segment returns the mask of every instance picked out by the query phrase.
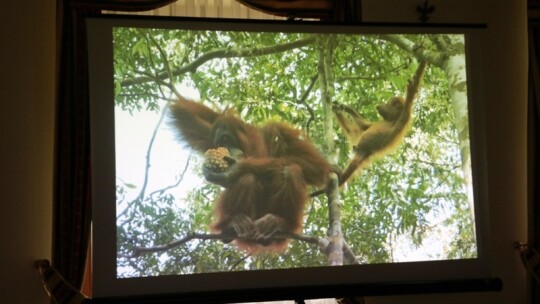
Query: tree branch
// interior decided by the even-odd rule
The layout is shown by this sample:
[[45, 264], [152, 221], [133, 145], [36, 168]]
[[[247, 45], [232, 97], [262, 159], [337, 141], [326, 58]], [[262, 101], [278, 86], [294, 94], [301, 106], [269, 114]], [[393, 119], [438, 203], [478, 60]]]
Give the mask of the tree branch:
[[157, 133], [163, 121], [168, 108], [167, 107], [163, 107], [162, 112], [158, 121], [153, 131], [148, 147], [145, 158], [146, 159], [145, 172], [143, 184], [143, 187], [142, 187], [138, 197], [137, 200], [141, 200], [144, 198], [149, 177], [149, 173], [151, 165], [150, 163], [150, 159], [154, 145], [155, 139], [157, 135]]
[[330, 173], [330, 182], [327, 191], [329, 211], [329, 220], [330, 226], [328, 230], [328, 237], [330, 241], [327, 251], [328, 257], [328, 264], [331, 266], [336, 266], [343, 265], [343, 239], [341, 227], [341, 205], [338, 190], [339, 190], [337, 173]]
[[[166, 244], [162, 245], [148, 247], [134, 246], [132, 254], [121, 253], [117, 253], [117, 256], [121, 258], [136, 258], [144, 254], [162, 252], [175, 248], [195, 239], [204, 240], [229, 240], [234, 237], [229, 234], [209, 234], [192, 232], [181, 238]], [[278, 241], [287, 238], [312, 244], [318, 246], [321, 251], [326, 254], [330, 242], [328, 238], [322, 238], [310, 236], [303, 234], [288, 232], [278, 232], [273, 240]], [[343, 242], [343, 247], [344, 257], [348, 264], [361, 264], [354, 255], [346, 242]]]
[[143, 247], [135, 246], [133, 249], [133, 253], [130, 255], [119, 253], [118, 254], [119, 257], [130, 258], [134, 258], [146, 253], [162, 252], [177, 247], [190, 241], [194, 239], [207, 240], [221, 239], [230, 238], [229, 235], [225, 236], [221, 234], [216, 234], [194, 233], [189, 233], [182, 238], [163, 245], [154, 246], [150, 247]]
[[389, 72], [377, 77], [370, 76], [354, 75], [348, 75], [336, 76], [335, 79], [336, 82], [339, 82], [351, 80], [365, 80], [369, 81], [386, 80], [387, 78], [387, 74], [392, 74], [400, 70], [405, 67], [406, 67], [406, 64], [402, 64], [398, 66], [393, 68], [389, 71]]
[[[203, 54], [190, 63], [168, 72], [162, 72], [156, 75], [157, 78], [164, 79], [171, 75], [176, 76], [190, 72], [195, 72], [198, 67], [211, 60], [219, 58], [243, 58], [268, 55], [283, 52], [288, 50], [300, 48], [315, 42], [316, 37], [311, 37], [287, 43], [275, 45], [268, 47], [244, 49], [218, 49], [207, 52]], [[143, 76], [133, 79], [128, 79], [121, 82], [121, 86], [125, 87], [148, 82], [155, 81], [154, 77]]]
[[[215, 234], [209, 233], [211, 234], [192, 232], [181, 238], [166, 244], [162, 245], [148, 247], [136, 246], [133, 249], [133, 253], [131, 254], [118, 253], [118, 257], [129, 258], [135, 258], [143, 254], [147, 253], [162, 252], [177, 247], [195, 239], [204, 240], [218, 240], [225, 241], [233, 239], [239, 239], [244, 241], [257, 242], [256, 240], [238, 238], [234, 235], [221, 233]], [[320, 238], [301, 234], [289, 232], [279, 232], [270, 240], [275, 241], [279, 241], [288, 238], [313, 244], [319, 245], [320, 241]]]
[[303, 104], [307, 109], [310, 115], [310, 117], [306, 123], [306, 125], [305, 129], [307, 133], [309, 132], [311, 123], [315, 120], [315, 115], [314, 111], [310, 105], [306, 102], [307, 98], [311, 92], [314, 86], [318, 79], [318, 75], [314, 75], [311, 79], [310, 83], [298, 101], [298, 103]]
[[410, 40], [400, 35], [387, 34], [385, 35], [380, 35], [379, 38], [394, 44], [403, 50], [408, 52], [416, 57], [418, 61], [425, 61], [435, 66], [440, 67], [444, 64], [445, 60], [445, 54], [442, 52], [434, 52], [426, 49], [421, 46], [416, 44]]

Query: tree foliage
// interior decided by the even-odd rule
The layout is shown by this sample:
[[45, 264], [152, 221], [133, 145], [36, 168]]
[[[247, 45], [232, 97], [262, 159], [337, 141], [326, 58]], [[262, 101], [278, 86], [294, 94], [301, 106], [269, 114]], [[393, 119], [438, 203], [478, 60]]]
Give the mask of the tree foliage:
[[[164, 152], [154, 140], [159, 137], [171, 137], [171, 127], [167, 122], [166, 103], [187, 92], [194, 92], [209, 106], [217, 110], [235, 109], [245, 121], [256, 124], [272, 119], [284, 120], [299, 128], [334, 162], [344, 168], [351, 156], [351, 146], [333, 120], [329, 105], [334, 102], [350, 105], [371, 121], [379, 120], [375, 106], [393, 96], [402, 94], [419, 61], [427, 60], [430, 65], [414, 109], [413, 126], [402, 144], [389, 155], [373, 163], [341, 191], [341, 228], [344, 240], [361, 263], [385, 263], [410, 259], [414, 252], [426, 252], [421, 259], [471, 258], [476, 255], [472, 213], [467, 191], [470, 166], [463, 163], [468, 147], [468, 123], [466, 109], [457, 109], [453, 91], [465, 90], [452, 80], [457, 70], [453, 57], [464, 57], [461, 35], [363, 35], [292, 33], [176, 30], [129, 28], [115, 28], [114, 33], [114, 66], [115, 100], [118, 126], [134, 133], [135, 141], [143, 142], [144, 152], [137, 153], [123, 141], [116, 141], [127, 151], [139, 157], [128, 164], [129, 170], [117, 166], [117, 233], [119, 273], [123, 276], [143, 276], [241, 270], [318, 266], [326, 265], [327, 257], [311, 242], [293, 241], [286, 253], [251, 256], [215, 239], [194, 238], [167, 249], [141, 253], [139, 249], [166, 245], [194, 233], [207, 232], [213, 216], [212, 209], [219, 187], [202, 182], [193, 187], [190, 179], [201, 179], [201, 159], [189, 153], [180, 161], [166, 163], [177, 173], [172, 177], [159, 171], [157, 162], [180, 153], [184, 144], [177, 142]], [[311, 200], [306, 211], [304, 235], [324, 238], [329, 225], [327, 200], [324, 195]], [[134, 124], [151, 130], [146, 137], [134, 131]], [[117, 153], [117, 162], [125, 161], [127, 154]], [[145, 122], [139, 117], [151, 117]]]

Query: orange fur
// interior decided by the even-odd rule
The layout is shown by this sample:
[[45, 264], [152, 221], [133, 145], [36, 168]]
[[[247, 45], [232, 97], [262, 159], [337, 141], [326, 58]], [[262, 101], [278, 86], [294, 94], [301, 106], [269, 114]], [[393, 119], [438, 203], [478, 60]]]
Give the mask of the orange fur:
[[268, 122], [260, 126], [248, 124], [228, 111], [224, 113], [218, 113], [199, 103], [181, 97], [177, 102], [169, 105], [173, 120], [181, 140], [201, 154], [210, 148], [225, 147], [236, 160], [223, 172], [211, 170], [205, 172], [206, 179], [224, 187], [214, 207], [216, 218], [210, 229], [231, 238], [223, 240], [229, 242], [234, 239], [239, 248], [246, 250], [253, 254], [281, 251], [287, 248], [288, 240], [274, 238], [275, 234], [281, 232], [299, 233], [302, 227], [304, 211], [308, 198], [307, 189], [309, 185], [321, 187], [326, 184], [331, 169], [329, 164], [312, 143], [304, 139], [300, 131], [285, 123], [279, 122]]
[[411, 115], [413, 102], [416, 97], [423, 75], [426, 66], [426, 62], [421, 62], [418, 67], [413, 78], [409, 82], [407, 87], [406, 98], [400, 97], [393, 97], [385, 103], [377, 106], [377, 110], [383, 119], [376, 122], [370, 122], [361, 117], [356, 111], [349, 107], [341, 105], [333, 108], [339, 124], [348, 137], [356, 143], [353, 148], [355, 155], [342, 174], [340, 178], [340, 186], [344, 184], [364, 168], [371, 162], [382, 157], [395, 149], [405, 136], [411, 123]]

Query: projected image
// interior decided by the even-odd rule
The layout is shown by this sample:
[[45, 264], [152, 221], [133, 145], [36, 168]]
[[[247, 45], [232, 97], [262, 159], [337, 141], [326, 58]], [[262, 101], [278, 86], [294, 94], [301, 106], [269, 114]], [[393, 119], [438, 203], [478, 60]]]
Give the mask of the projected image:
[[470, 153], [465, 47], [464, 34], [335, 34], [155, 29], [119, 27], [113, 30], [116, 161], [117, 276], [121, 278], [235, 271], [477, 258]]

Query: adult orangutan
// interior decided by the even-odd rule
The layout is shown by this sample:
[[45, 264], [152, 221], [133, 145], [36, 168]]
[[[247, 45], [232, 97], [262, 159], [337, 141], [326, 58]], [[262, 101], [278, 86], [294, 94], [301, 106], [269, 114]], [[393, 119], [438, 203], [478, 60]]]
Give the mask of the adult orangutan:
[[304, 209], [308, 199], [308, 185], [319, 187], [326, 186], [331, 167], [314, 145], [303, 137], [300, 131], [283, 122], [268, 122], [260, 126], [256, 126], [246, 123], [230, 112], [219, 113], [200, 103], [182, 97], [177, 101], [169, 105], [173, 120], [182, 141], [203, 155], [210, 149], [227, 148], [229, 155], [223, 157], [228, 164], [219, 168], [213, 165], [202, 166], [206, 180], [224, 187], [215, 207], [216, 220], [211, 226], [213, 231], [230, 237], [228, 241], [235, 239], [240, 247], [251, 252], [284, 250], [289, 242], [284, 238], [276, 238], [277, 232], [299, 232], [302, 227]]

